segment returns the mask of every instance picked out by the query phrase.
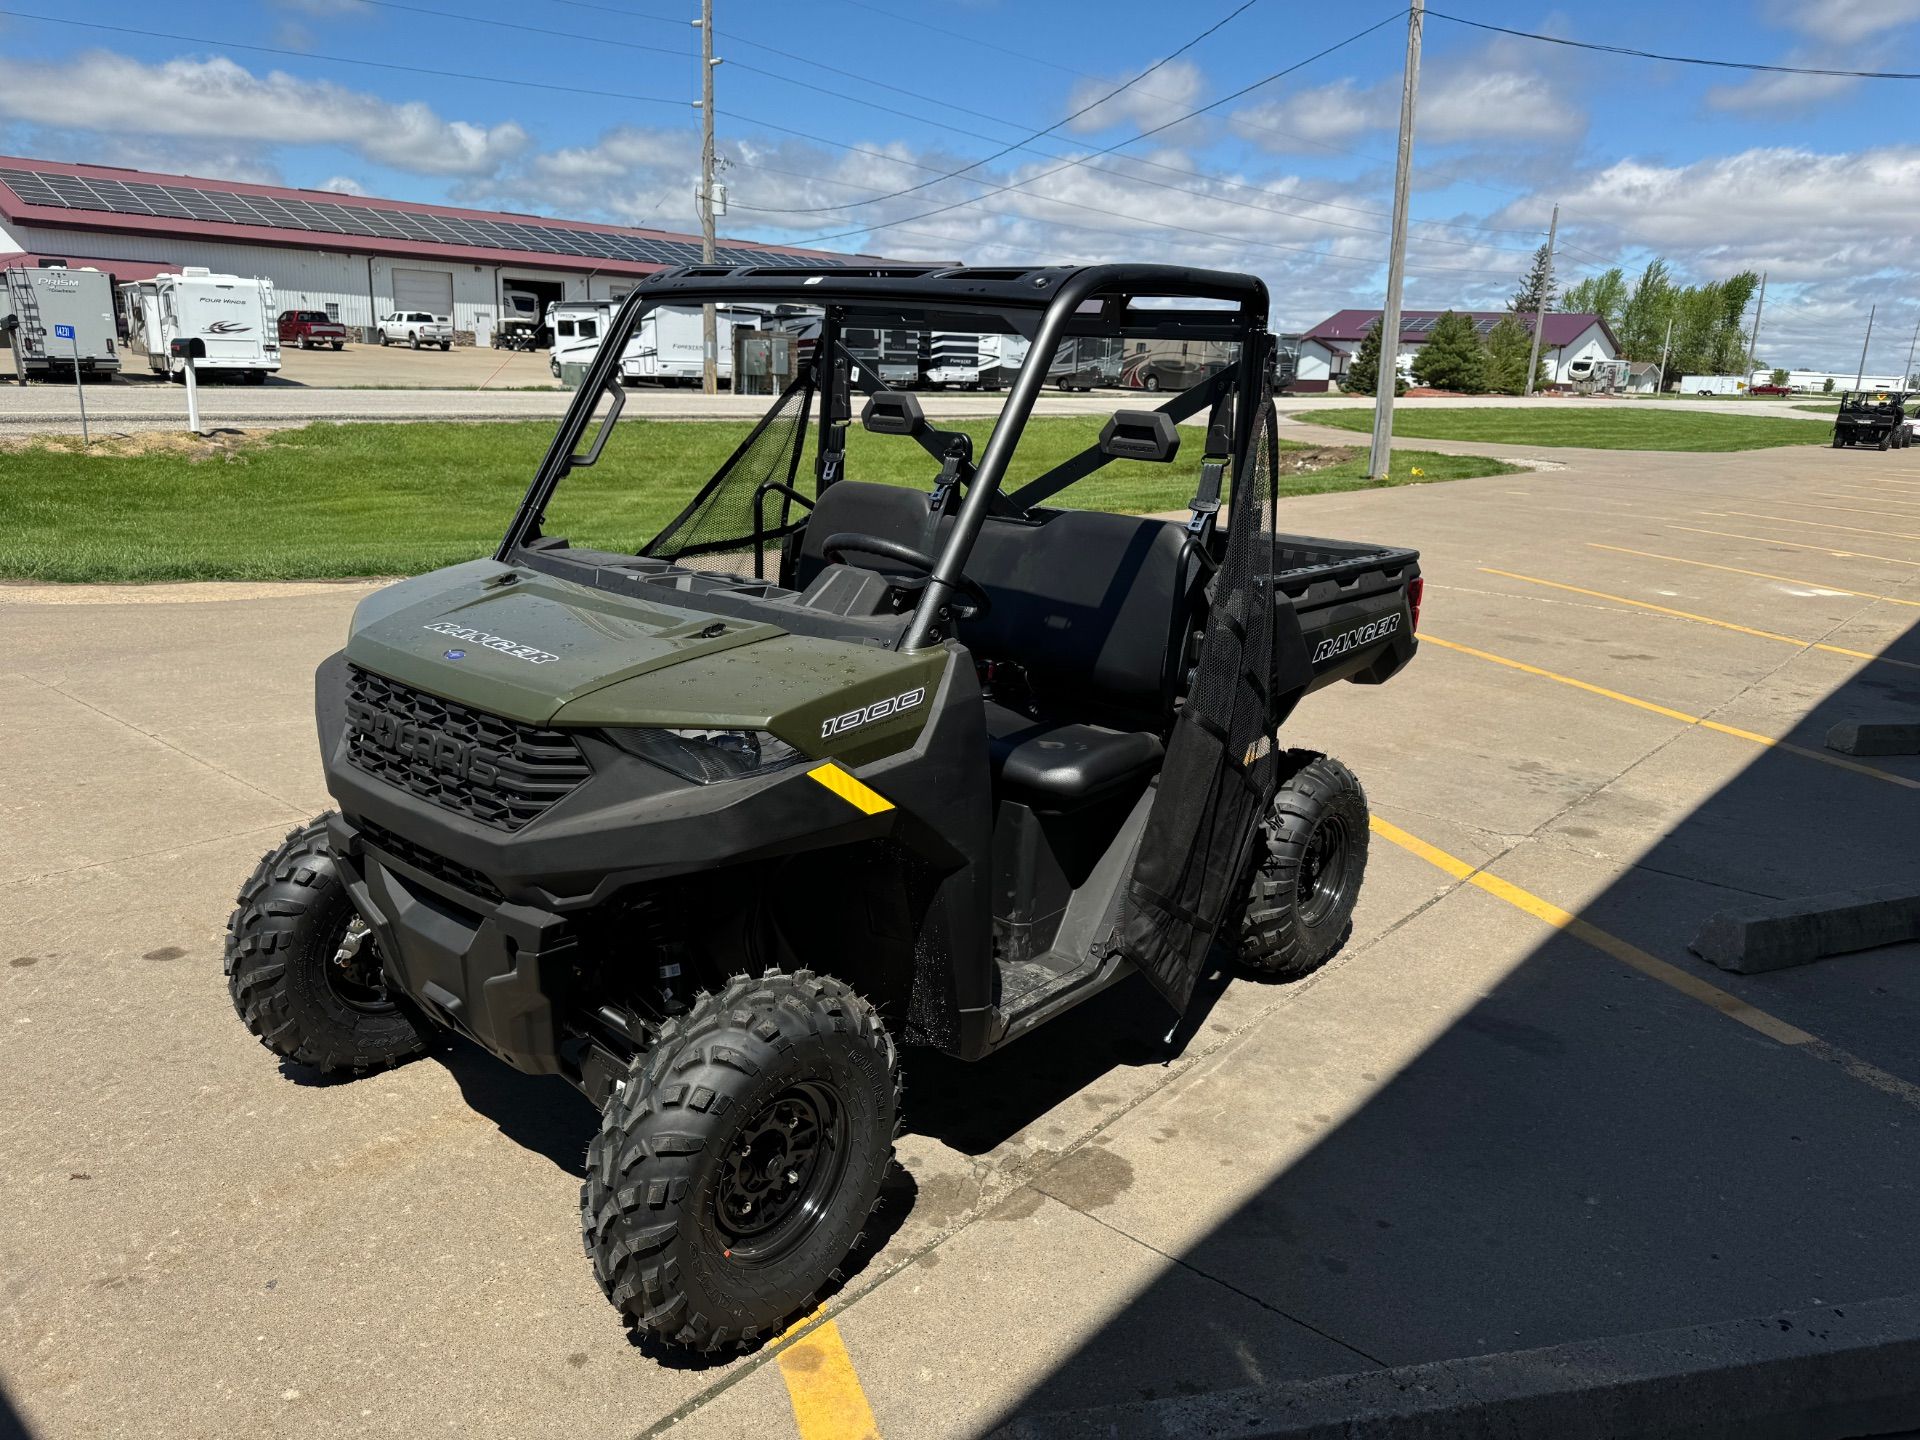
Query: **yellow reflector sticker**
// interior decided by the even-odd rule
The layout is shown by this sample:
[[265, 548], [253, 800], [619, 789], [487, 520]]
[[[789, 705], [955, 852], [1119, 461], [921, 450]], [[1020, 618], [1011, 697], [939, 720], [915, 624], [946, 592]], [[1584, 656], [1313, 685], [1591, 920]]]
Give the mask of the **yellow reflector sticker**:
[[810, 777], [866, 814], [872, 815], [894, 808], [891, 802], [833, 762], [828, 762], [808, 771]]

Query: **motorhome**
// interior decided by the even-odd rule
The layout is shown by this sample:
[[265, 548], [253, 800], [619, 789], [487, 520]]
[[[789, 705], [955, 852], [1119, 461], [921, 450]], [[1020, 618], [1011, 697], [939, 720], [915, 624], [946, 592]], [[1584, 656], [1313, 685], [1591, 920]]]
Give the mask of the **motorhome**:
[[128, 351], [144, 355], [151, 371], [177, 379], [185, 375], [185, 360], [171, 354], [174, 340], [200, 340], [205, 353], [193, 360], [197, 377], [224, 376], [259, 385], [281, 366], [277, 316], [272, 280], [214, 273], [203, 267], [185, 267], [178, 273], [162, 273], [148, 280], [122, 285], [120, 292], [128, 330]]
[[10, 346], [15, 376], [21, 384], [54, 377], [71, 379], [76, 365], [82, 377], [111, 376], [122, 364], [117, 350], [111, 279], [94, 268], [70, 268], [61, 263], [49, 265], [16, 265], [0, 272], [0, 340]]
[[1030, 345], [1026, 337], [1010, 334], [931, 331], [927, 368], [923, 377], [926, 384], [938, 388], [951, 386], [972, 389], [997, 390], [1010, 383], [1025, 361]]
[[[703, 378], [703, 316], [698, 308], [660, 307], [646, 314], [621, 356], [622, 383], [698, 384]], [[549, 305], [545, 321], [552, 334], [549, 369], [557, 379], [566, 363], [586, 363], [595, 356], [621, 301], [580, 301]], [[767, 322], [764, 311], [747, 307], [716, 307], [716, 367], [719, 380], [730, 382], [732, 374], [734, 328], [756, 328]]]

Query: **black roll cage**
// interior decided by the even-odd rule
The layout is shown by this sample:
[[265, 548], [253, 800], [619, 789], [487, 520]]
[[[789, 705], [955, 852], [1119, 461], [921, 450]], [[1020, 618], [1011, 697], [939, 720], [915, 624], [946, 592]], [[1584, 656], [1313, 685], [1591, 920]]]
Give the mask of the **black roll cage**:
[[[748, 303], [818, 307], [823, 316], [811, 380], [820, 397], [816, 484], [821, 491], [837, 481], [852, 406], [839, 337], [849, 311], [864, 325], [885, 325], [891, 307], [903, 327], [977, 329], [982, 315], [997, 315], [1010, 333], [1030, 334], [1030, 352], [1008, 392], [986, 448], [972, 470], [954, 525], [898, 647], [910, 651], [930, 643], [983, 525], [996, 505], [1031, 505], [1089, 472], [1072, 473], [1045, 489], [1046, 476], [1001, 501], [1001, 482], [1062, 341], [1077, 337], [1238, 341], [1238, 362], [1159, 407], [1178, 420], [1194, 413], [1231, 387], [1243, 398], [1259, 394], [1259, 372], [1267, 363], [1268, 290], [1259, 277], [1238, 273], [1146, 263], [1027, 269], [932, 266], [689, 266], [648, 276], [623, 300], [495, 555], [503, 563], [536, 535], [557, 483], [573, 468], [594, 463], [625, 399], [617, 377], [623, 350], [644, 311], [655, 306]], [[1233, 406], [1232, 457], [1245, 456], [1257, 418], [1252, 403]], [[1233, 309], [1136, 307], [1137, 298], [1230, 301]], [[604, 394], [611, 406], [587, 455], [577, 448]]]

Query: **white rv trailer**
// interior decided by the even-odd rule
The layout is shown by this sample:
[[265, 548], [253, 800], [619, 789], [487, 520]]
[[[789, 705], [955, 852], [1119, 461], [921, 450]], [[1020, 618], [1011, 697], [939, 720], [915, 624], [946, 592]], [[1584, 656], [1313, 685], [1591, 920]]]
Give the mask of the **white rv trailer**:
[[[620, 372], [623, 383], [699, 384], [703, 377], [703, 318], [699, 307], [658, 306], [646, 314], [622, 353]], [[562, 302], [548, 307], [545, 318], [553, 334], [549, 368], [557, 379], [564, 364], [589, 362], [595, 356], [621, 301]], [[765, 312], [746, 306], [717, 306], [716, 311], [716, 367], [719, 380], [731, 381], [733, 360], [733, 333], [736, 328], [754, 329], [766, 323]]]
[[1010, 383], [1025, 362], [1031, 342], [1024, 336], [1010, 334], [934, 331], [929, 340], [929, 363], [924, 378], [927, 384], [936, 387], [954, 386], [972, 389], [997, 390]]
[[1678, 390], [1681, 394], [1710, 396], [1743, 394], [1748, 388], [1749, 382], [1743, 377], [1735, 375], [1684, 375], [1679, 379]]
[[[95, 268], [69, 268], [61, 264], [46, 266], [17, 265], [0, 272], [0, 328], [5, 328], [17, 379], [22, 384], [56, 375], [70, 379], [76, 363], [82, 376], [110, 376], [119, 370], [111, 279]], [[71, 336], [59, 335], [60, 329], [71, 329]]]
[[184, 267], [179, 274], [166, 273], [121, 287], [131, 352], [144, 355], [151, 371], [171, 377], [184, 376], [185, 361], [170, 353], [174, 340], [201, 340], [205, 354], [194, 361], [197, 376], [222, 375], [258, 384], [280, 367], [280, 349], [272, 280], [214, 273], [203, 267]]

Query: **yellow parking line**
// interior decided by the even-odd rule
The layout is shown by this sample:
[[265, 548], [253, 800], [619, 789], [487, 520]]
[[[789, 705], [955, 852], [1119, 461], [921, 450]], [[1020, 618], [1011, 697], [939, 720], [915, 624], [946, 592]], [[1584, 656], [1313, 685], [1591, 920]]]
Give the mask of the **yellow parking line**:
[[1872, 553], [1837, 549], [1829, 545], [1818, 545], [1788, 540], [1778, 537], [1767, 537], [1670, 523], [1668, 527], [1687, 532], [1726, 538], [1734, 538], [1771, 545], [1780, 545], [1813, 551], [1839, 558], [1860, 558], [1920, 568], [1920, 561], [1897, 557], [1889, 557]]
[[1737, 624], [1653, 603], [1489, 567], [1478, 567], [1485, 573], [1626, 605], [1731, 631], [1793, 645], [1803, 649], [1813, 649], [1907, 669], [1920, 670], [1920, 664], [1824, 643], [1807, 641], [1796, 637]]
[[1423, 841], [1376, 815], [1370, 819], [1371, 831], [1452, 875], [1561, 930], [1764, 1035], [1786, 1045], [1802, 1045], [1815, 1040], [1812, 1035], [1750, 1005], [1735, 996], [1655, 956], [1528, 891]]
[[1802, 517], [1781, 517], [1752, 512], [1731, 510], [1724, 512], [1701, 512], [1706, 515], [1717, 517], [1724, 515], [1763, 519], [1772, 522], [1844, 531], [1878, 536], [1882, 538], [1896, 538], [1920, 540], [1920, 534], [1913, 534], [1809, 520]]
[[1920, 1088], [1775, 1016], [1516, 885], [1448, 853], [1376, 816], [1370, 822], [1371, 831], [1461, 880], [1571, 936], [1768, 1038], [1834, 1065], [1849, 1076], [1912, 1107], [1920, 1108]]
[[1871, 492], [1860, 493], [1852, 492], [1825, 492], [1815, 491], [1810, 493], [1829, 499], [1873, 499], [1881, 503], [1889, 503], [1902, 506], [1920, 506], [1920, 495], [1910, 501], [1900, 497], [1887, 496]]
[[1920, 781], [1846, 759], [1838, 755], [1805, 747], [1718, 722], [1456, 642], [1449, 641], [1423, 629], [1420, 640], [1432, 644], [1606, 698], [1697, 727], [1789, 753], [1827, 765], [1857, 773], [1909, 789], [1920, 790]]
[[776, 1361], [785, 1382], [801, 1440], [879, 1440], [880, 1431], [836, 1324], [830, 1320], [806, 1331], [818, 1316], [818, 1311], [785, 1332], [789, 1335], [804, 1331], [801, 1337], [779, 1352]]
[[1847, 588], [1829, 582], [1809, 580], [1680, 557], [1587, 541], [1588, 547], [1646, 558], [1655, 558], [1697, 567], [1761, 578], [1893, 604], [1920, 608], [1920, 601], [1910, 600]]
[[1808, 508], [1816, 508], [1831, 512], [1861, 513], [1906, 521], [1920, 519], [1920, 517], [1909, 513], [1891, 512], [1870, 507], [1840, 506], [1798, 500], [1787, 497], [1775, 497], [1778, 502]]

